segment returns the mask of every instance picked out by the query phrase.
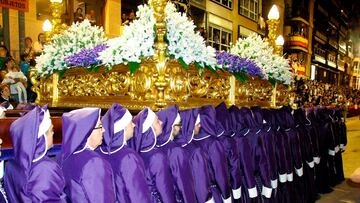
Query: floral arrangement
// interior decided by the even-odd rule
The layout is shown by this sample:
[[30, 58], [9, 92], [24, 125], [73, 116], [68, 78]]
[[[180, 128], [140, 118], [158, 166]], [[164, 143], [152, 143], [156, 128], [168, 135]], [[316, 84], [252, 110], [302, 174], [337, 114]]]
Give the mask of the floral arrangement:
[[98, 65], [102, 62], [98, 60], [99, 54], [101, 52], [107, 48], [107, 46], [103, 44], [101, 44], [91, 49], [84, 49], [80, 51], [80, 52], [73, 55], [69, 56], [65, 58], [65, 61], [68, 66], [79, 67], [89, 67]]
[[189, 64], [194, 63], [196, 67], [200, 69], [205, 67], [211, 70], [216, 70], [217, 64], [216, 58], [215, 49], [211, 47], [206, 45], [204, 40], [199, 33], [194, 31], [196, 26], [194, 25], [193, 21], [189, 21], [187, 16], [183, 13], [177, 12], [174, 4], [170, 2], [166, 5], [165, 12], [165, 19], [167, 26], [167, 30], [166, 39], [168, 42], [168, 54], [172, 57], [178, 60], [183, 66], [187, 67]]
[[243, 81], [243, 82], [247, 80], [248, 75], [254, 77], [256, 76], [263, 77], [263, 75], [262, 71], [258, 65], [253, 61], [249, 59], [243, 58], [240, 57], [227, 52], [222, 51], [220, 52], [216, 52], [216, 54], [217, 64], [222, 66], [223, 69], [229, 72], [235, 76], [238, 80]]
[[[54, 36], [51, 43], [45, 46], [43, 54], [36, 59], [37, 64], [36, 69], [41, 76], [51, 74], [54, 72], [64, 73], [67, 69], [78, 66], [87, 67], [87, 70], [97, 70], [100, 65], [104, 65], [109, 69], [115, 65], [128, 63], [132, 74], [139, 67], [141, 60], [154, 56], [155, 52], [154, 46], [156, 35], [156, 21], [154, 17], [154, 12], [150, 6], [146, 4], [139, 6], [136, 14], [137, 18], [129, 25], [125, 27], [123, 34], [119, 37], [108, 40], [106, 40], [104, 30], [96, 26], [92, 26], [88, 20], [74, 24], [62, 34]], [[231, 73], [238, 79], [244, 81], [250, 76], [259, 76], [272, 82], [279, 81], [289, 85], [292, 81], [292, 76], [291, 69], [286, 59], [282, 57], [273, 54], [273, 49], [258, 35], [252, 35], [245, 39], [239, 39], [236, 44], [231, 47], [231, 53], [223, 52], [216, 52], [214, 48], [206, 45], [204, 40], [198, 32], [195, 32], [195, 26], [193, 22], [189, 20], [184, 13], [177, 12], [174, 3], [168, 2], [165, 8], [165, 19], [167, 32], [165, 37], [168, 44], [167, 51], [167, 55], [171, 58], [178, 60], [181, 65], [187, 69], [190, 64], [194, 64], [201, 72], [205, 68], [215, 71], [217, 69], [223, 69]]]
[[153, 56], [155, 51], [153, 46], [155, 39], [155, 31], [154, 27], [156, 22], [153, 11], [149, 5], [139, 5], [136, 14], [138, 18], [129, 25], [125, 27], [123, 35], [119, 37], [108, 40], [105, 44], [109, 47], [103, 51], [99, 55], [98, 60], [102, 61], [103, 64], [109, 67], [119, 64], [125, 64], [129, 63], [131, 72], [134, 72], [139, 65], [142, 59]]
[[[55, 36], [50, 44], [45, 46], [44, 53], [37, 58], [37, 69], [40, 75], [47, 75], [57, 71], [61, 73], [70, 68], [76, 66], [82, 66], [86, 67], [96, 65], [105, 65], [109, 70], [112, 66], [120, 64], [129, 64], [131, 73], [132, 73], [139, 67], [141, 60], [154, 56], [155, 52], [154, 45], [156, 34], [154, 12], [150, 6], [146, 4], [139, 6], [135, 16], [139, 17], [129, 25], [125, 27], [123, 34], [119, 37], [105, 41], [105, 35], [102, 28], [91, 26], [88, 20], [74, 24], [67, 30], [63, 34]], [[194, 64], [200, 71], [205, 67], [214, 71], [218, 68], [216, 58], [215, 49], [206, 45], [204, 40], [197, 31], [195, 33], [195, 26], [193, 22], [188, 20], [186, 15], [176, 11], [175, 5], [169, 2], [166, 6], [165, 11], [165, 19], [167, 26], [166, 40], [168, 41], [167, 53], [169, 57], [177, 59], [181, 65], [187, 68], [190, 64]]]
[[66, 30], [61, 34], [55, 35], [52, 39], [51, 43], [44, 46], [44, 50], [43, 54], [36, 58], [36, 68], [38, 73], [42, 76], [51, 74], [54, 72], [58, 72], [62, 73], [66, 70], [70, 68], [66, 62], [65, 58], [78, 53], [82, 50], [87, 49], [92, 49], [99, 45], [104, 44], [106, 40], [104, 32], [102, 28], [96, 26], [92, 26], [88, 20], [84, 20], [83, 22], [79, 23], [74, 23]]
[[287, 60], [280, 56], [273, 54], [273, 50], [268, 43], [263, 40], [259, 35], [254, 34], [244, 39], [238, 39], [237, 43], [233, 46], [232, 46], [230, 51], [231, 53], [240, 57], [250, 59], [254, 61], [261, 69], [264, 75], [264, 79], [266, 79], [273, 83], [277, 81], [281, 82], [285, 84], [290, 84], [293, 80], [292, 75], [291, 68]]

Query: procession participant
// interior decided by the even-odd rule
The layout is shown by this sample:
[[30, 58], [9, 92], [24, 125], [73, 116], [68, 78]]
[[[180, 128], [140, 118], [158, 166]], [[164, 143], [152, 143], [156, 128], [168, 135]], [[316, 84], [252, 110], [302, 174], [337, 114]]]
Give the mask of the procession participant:
[[163, 129], [161, 134], [157, 138], [157, 147], [163, 150], [163, 152], [167, 155], [175, 185], [175, 192], [176, 202], [180, 202], [189, 203], [196, 202], [196, 198], [195, 193], [194, 184], [191, 172], [190, 164], [184, 148], [174, 142], [173, 139], [178, 136], [181, 128], [181, 119], [176, 104], [170, 107], [160, 111], [156, 113], [159, 118], [163, 124]]
[[204, 202], [209, 203], [214, 203], [214, 199], [211, 192], [211, 186], [210, 177], [206, 160], [206, 154], [201, 148], [197, 147], [193, 140], [194, 136], [199, 134], [199, 131], [201, 127], [200, 122], [200, 118], [198, 109], [189, 109], [189, 110], [180, 111], [180, 115], [182, 123], [182, 127], [179, 135], [174, 138], [174, 142], [182, 146], [185, 150], [190, 163], [191, 170], [194, 182], [195, 192], [197, 202], [202, 203]]
[[146, 108], [141, 111], [134, 117], [133, 121], [135, 125], [134, 137], [130, 141], [131, 147], [137, 151], [143, 159], [145, 164], [146, 172], [146, 178], [149, 189], [151, 193], [151, 201], [155, 203], [161, 202], [168, 203], [176, 202], [175, 200], [174, 185], [169, 164], [166, 155], [164, 155], [160, 149], [156, 148], [156, 141], [157, 137], [162, 133], [162, 123], [151, 109]]
[[231, 119], [231, 116], [224, 102], [215, 107], [216, 113], [216, 120], [218, 128], [217, 129], [218, 139], [222, 144], [224, 148], [226, 154], [230, 179], [232, 190], [232, 194], [235, 201], [241, 199], [241, 169], [240, 160], [239, 153], [240, 155], [239, 149], [234, 138], [235, 134], [234, 129], [234, 124]]
[[[194, 141], [198, 147], [202, 148], [206, 155], [207, 162], [210, 176], [211, 184], [211, 189], [215, 202], [218, 203], [225, 202], [223, 203], [231, 202], [231, 192], [230, 177], [228, 173], [228, 168], [226, 156], [225, 151], [221, 143], [217, 140], [216, 125], [216, 112], [213, 106], [208, 105], [203, 107], [199, 108], [200, 122], [201, 127], [198, 134], [194, 136]], [[219, 132], [222, 134], [223, 132]]]
[[65, 202], [65, 195], [63, 192], [65, 185], [65, 181], [60, 167], [55, 161], [46, 156], [47, 151], [53, 146], [53, 127], [49, 112], [46, 108], [41, 108], [37, 106], [35, 108], [12, 123], [10, 127], [10, 135], [12, 140], [14, 152], [14, 159], [10, 160], [6, 165], [5, 184], [5, 188], [9, 202]]
[[68, 113], [64, 113], [62, 117], [62, 130], [63, 134], [62, 141], [62, 149], [59, 157], [66, 183], [65, 192], [70, 202], [80, 202], [109, 203], [116, 202], [112, 168], [110, 164], [94, 151], [102, 142], [104, 132], [100, 118], [100, 114], [101, 110], [98, 108], [81, 108], [83, 109], [74, 110]]
[[117, 202], [139, 203], [137, 202], [148, 203], [150, 202], [150, 194], [145, 177], [145, 167], [142, 158], [132, 149], [126, 143], [133, 135], [135, 125], [132, 121], [132, 116], [128, 110], [115, 102], [112, 106], [102, 118], [102, 124], [105, 130], [104, 135], [104, 142], [100, 147], [99, 154], [112, 165], [116, 190], [116, 198]]

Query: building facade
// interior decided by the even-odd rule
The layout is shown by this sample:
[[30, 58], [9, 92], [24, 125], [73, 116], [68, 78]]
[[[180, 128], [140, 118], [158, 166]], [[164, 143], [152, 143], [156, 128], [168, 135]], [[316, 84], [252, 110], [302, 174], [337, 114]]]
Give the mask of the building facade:
[[313, 51], [311, 62], [311, 78], [327, 83], [348, 86], [350, 78], [352, 59], [353, 61], [352, 49], [352, 45], [350, 40], [348, 11], [341, 5], [341, 1], [334, 0], [330, 1], [322, 0], [315, 0], [314, 5], [314, 18], [313, 23], [314, 25], [312, 41], [312, 53]]

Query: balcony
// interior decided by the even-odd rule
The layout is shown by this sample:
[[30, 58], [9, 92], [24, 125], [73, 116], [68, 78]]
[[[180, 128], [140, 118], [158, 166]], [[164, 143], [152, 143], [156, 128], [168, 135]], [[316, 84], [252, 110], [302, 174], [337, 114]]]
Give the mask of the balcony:
[[338, 49], [338, 41], [337, 43], [336, 39], [331, 38], [329, 41], [329, 45], [330, 45], [336, 49]]
[[338, 70], [339, 70], [344, 72], [345, 70], [345, 61], [342, 60], [338, 60], [337, 64]]
[[314, 60], [321, 63], [326, 64], [326, 51], [318, 47], [314, 47], [314, 50], [315, 56]]
[[327, 59], [327, 65], [329, 65], [331, 67], [336, 68], [337, 64], [336, 63], [336, 55], [334, 54], [328, 54]]
[[295, 62], [294, 62], [290, 64], [292, 65], [291, 66], [293, 70], [293, 72], [297, 74], [298, 75], [305, 75], [305, 66], [303, 64]]
[[302, 50], [306, 52], [308, 52], [308, 41], [305, 37], [298, 35], [294, 35], [292, 36], [288, 36], [287, 43], [290, 49], [298, 49]]
[[324, 33], [320, 31], [316, 31], [315, 33], [315, 37], [314, 37], [316, 41], [321, 42], [319, 43], [325, 44], [328, 38], [327, 37]]

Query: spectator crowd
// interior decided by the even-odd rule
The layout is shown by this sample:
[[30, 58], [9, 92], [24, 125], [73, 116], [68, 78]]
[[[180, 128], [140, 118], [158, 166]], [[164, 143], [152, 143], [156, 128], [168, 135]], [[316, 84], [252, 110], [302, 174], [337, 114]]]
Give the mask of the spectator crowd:
[[292, 92], [293, 103], [300, 107], [308, 107], [321, 105], [322, 106], [335, 106], [355, 108], [360, 104], [360, 90], [353, 89], [347, 86], [343, 86], [333, 85], [316, 81], [314, 80], [301, 79], [296, 81], [293, 85], [293, 94]]

